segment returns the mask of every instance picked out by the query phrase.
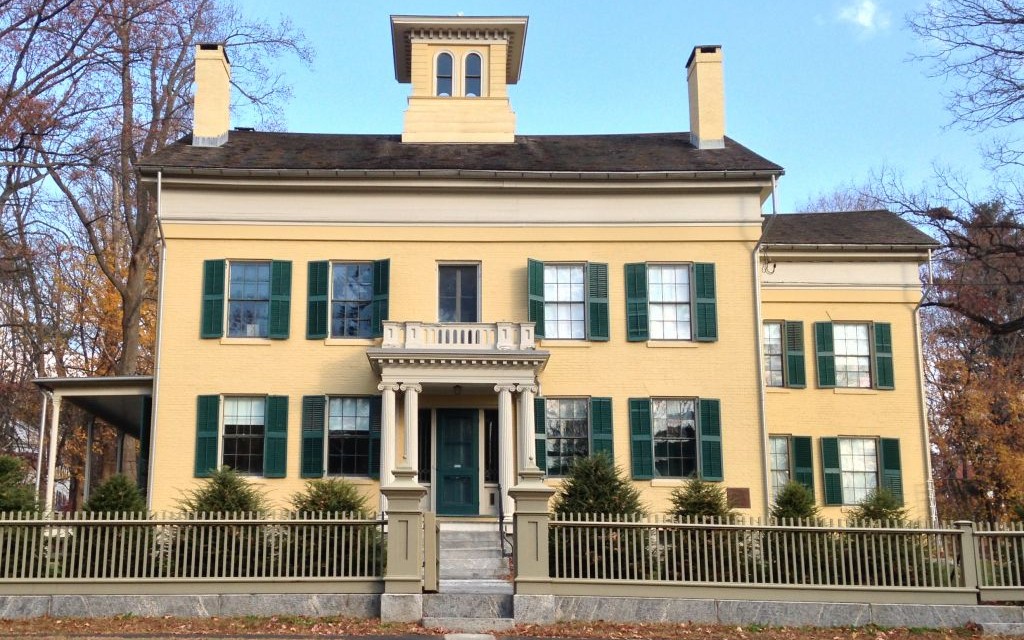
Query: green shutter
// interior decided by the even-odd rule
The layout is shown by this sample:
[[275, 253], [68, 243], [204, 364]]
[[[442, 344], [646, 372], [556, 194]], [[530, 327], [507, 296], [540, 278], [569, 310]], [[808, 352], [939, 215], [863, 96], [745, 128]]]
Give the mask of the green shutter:
[[371, 333], [372, 337], [379, 337], [383, 335], [383, 321], [389, 320], [389, 301], [390, 259], [382, 259], [373, 262], [373, 285], [372, 322]]
[[700, 475], [703, 480], [722, 481], [724, 476], [720, 412], [720, 400], [701, 398], [699, 402], [700, 410], [700, 422], [699, 429], [701, 458], [700, 463]]
[[711, 263], [695, 263], [694, 267], [696, 302], [695, 308], [696, 316], [696, 329], [695, 340], [700, 341], [717, 341], [718, 337], [717, 324], [717, 309], [715, 279], [715, 265]]
[[195, 463], [194, 472], [195, 477], [209, 477], [218, 467], [219, 413], [219, 395], [198, 396]]
[[880, 464], [882, 474], [881, 479], [881, 487], [888, 490], [903, 504], [903, 492], [900, 447], [899, 439], [887, 438], [880, 438], [881, 457]]
[[591, 455], [605, 453], [613, 463], [615, 462], [613, 440], [612, 398], [591, 398], [590, 403], [591, 435]]
[[268, 335], [269, 339], [285, 339], [289, 338], [290, 322], [290, 302], [292, 263], [288, 261], [271, 261], [271, 270], [270, 310]]
[[527, 271], [528, 281], [528, 322], [535, 322], [535, 337], [544, 337], [545, 314], [544, 309], [545, 304], [544, 293], [544, 263], [533, 259], [528, 259], [528, 267]]
[[824, 492], [824, 501], [826, 505], [843, 505], [842, 482], [838, 438], [820, 438], [822, 461]]
[[222, 260], [204, 260], [201, 319], [201, 338], [220, 338], [223, 334], [224, 296], [226, 261]]
[[632, 478], [637, 479], [650, 479], [654, 476], [653, 459], [653, 445], [651, 423], [651, 401], [646, 398], [629, 398], [629, 416], [631, 455]]
[[608, 341], [610, 332], [609, 326], [608, 279], [608, 265], [603, 263], [587, 263], [587, 270], [588, 283], [587, 300], [588, 325], [587, 338], [592, 341]]
[[833, 340], [833, 327], [831, 322], [818, 322], [813, 324], [815, 329], [815, 345], [817, 365], [818, 387], [822, 388], [835, 387], [836, 381], [835, 362]]
[[328, 303], [330, 265], [328, 261], [310, 261], [308, 265], [307, 290], [307, 326], [306, 335], [307, 339], [322, 339], [328, 337], [328, 320], [329, 316]]
[[627, 341], [645, 341], [649, 339], [648, 305], [647, 288], [647, 269], [645, 263], [633, 263], [625, 265], [626, 298], [626, 315]]
[[787, 387], [796, 388], [804, 388], [806, 384], [803, 333], [803, 321], [786, 321], [784, 325], [784, 333], [786, 360], [786, 377], [785, 382]]
[[534, 401], [534, 428], [535, 450], [536, 466], [547, 474], [546, 457], [546, 403], [544, 398], [537, 397]]
[[314, 396], [304, 396], [302, 400], [301, 451], [300, 476], [304, 478], [318, 478], [324, 476], [325, 399], [321, 394]]
[[875, 379], [875, 387], [879, 389], [894, 389], [893, 357], [892, 352], [891, 324], [887, 323], [874, 323], [874, 329]]
[[793, 436], [790, 440], [792, 465], [793, 467], [793, 480], [802, 484], [814, 495], [812, 438], [807, 436]]
[[368, 467], [368, 475], [372, 478], [380, 478], [381, 446], [381, 430], [382, 396], [371, 396], [370, 400], [369, 458]]
[[287, 434], [288, 412], [288, 396], [268, 396], [266, 400], [265, 421], [264, 460], [264, 477], [271, 478], [282, 478], [286, 477], [287, 461]]

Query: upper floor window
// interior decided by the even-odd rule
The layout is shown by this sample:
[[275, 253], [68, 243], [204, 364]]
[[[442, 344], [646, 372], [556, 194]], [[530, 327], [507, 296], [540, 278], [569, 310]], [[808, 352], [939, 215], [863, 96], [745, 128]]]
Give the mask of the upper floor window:
[[766, 386], [777, 387], [784, 386], [783, 344], [782, 342], [783, 322], [766, 322], [763, 327], [764, 373]]
[[203, 266], [203, 290], [200, 333], [202, 338], [223, 338], [226, 317], [228, 337], [284, 339], [288, 337], [290, 320], [291, 262], [285, 261], [242, 261], [206, 260]]
[[374, 335], [372, 306], [373, 298], [373, 263], [333, 263], [332, 270], [331, 337], [356, 337], [367, 338]]
[[448, 97], [452, 95], [453, 87], [453, 59], [451, 54], [447, 53], [442, 53], [438, 55], [436, 62], [436, 96]]
[[478, 283], [479, 265], [439, 265], [439, 322], [478, 322], [479, 312], [479, 288]]
[[843, 387], [850, 387], [869, 388], [871, 384], [870, 349], [867, 324], [846, 324], [834, 323], [833, 327], [836, 380], [836, 386]]
[[481, 55], [474, 53], [470, 53], [465, 60], [465, 90], [464, 95], [467, 97], [480, 97], [482, 88], [482, 64]]
[[781, 387], [802, 388], [806, 386], [803, 346], [803, 323], [799, 321], [769, 321], [764, 323], [762, 340], [763, 348], [764, 385], [771, 387]]
[[228, 337], [267, 337], [270, 300], [270, 262], [231, 262], [229, 266], [228, 331]]
[[677, 264], [659, 264], [633, 263], [625, 265], [627, 340], [632, 341], [661, 340], [682, 340], [717, 341], [717, 310], [715, 276], [715, 265], [711, 263]]
[[584, 264], [570, 265], [545, 263], [544, 268], [544, 338], [581, 340], [586, 337], [585, 324], [585, 303]]

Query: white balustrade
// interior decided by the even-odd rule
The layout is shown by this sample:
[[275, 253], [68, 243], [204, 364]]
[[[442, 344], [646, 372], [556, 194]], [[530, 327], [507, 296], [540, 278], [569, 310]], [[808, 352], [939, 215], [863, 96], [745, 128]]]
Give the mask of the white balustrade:
[[536, 348], [535, 342], [534, 323], [515, 323], [509, 322], [487, 323], [437, 323], [384, 321], [382, 348], [427, 349], [437, 349], [463, 351], [486, 350], [532, 350]]

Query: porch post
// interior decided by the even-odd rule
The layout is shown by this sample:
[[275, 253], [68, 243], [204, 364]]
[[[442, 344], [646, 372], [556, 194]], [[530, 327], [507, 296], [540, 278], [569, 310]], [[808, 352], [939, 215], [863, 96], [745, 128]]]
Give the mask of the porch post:
[[534, 424], [535, 418], [534, 402], [535, 394], [538, 390], [537, 385], [519, 385], [515, 388], [519, 393], [519, 441], [520, 445], [519, 468], [520, 473], [528, 469], [537, 469], [536, 460]]
[[44, 509], [47, 515], [52, 515], [54, 502], [54, 492], [59, 420], [62, 401], [62, 396], [55, 393], [52, 398], [52, 405], [51, 423], [49, 437], [48, 465], [46, 485], [46, 490], [44, 498]]
[[86, 442], [84, 466], [84, 480], [83, 497], [85, 501], [89, 500], [91, 493], [92, 465], [92, 449], [94, 441], [95, 417], [91, 417], [86, 428]]
[[502, 508], [506, 518], [511, 518], [513, 505], [508, 493], [515, 482], [514, 443], [514, 436], [512, 418], [512, 400], [511, 395], [517, 386], [510, 384], [500, 384], [493, 387], [499, 395], [498, 410], [499, 444], [499, 480], [501, 491]]
[[380, 614], [382, 622], [418, 622], [423, 618], [422, 603], [423, 579], [423, 514], [419, 507], [427, 490], [415, 481], [416, 473], [413, 469], [402, 467], [394, 471], [395, 479], [382, 488], [382, 492], [393, 506], [388, 515], [387, 561], [384, 576], [384, 592], [381, 596]]
[[405, 426], [404, 453], [404, 460], [402, 466], [417, 470], [419, 457], [418, 448], [418, 395], [423, 390], [420, 384], [403, 383], [400, 388], [404, 393], [404, 422]]
[[[393, 472], [395, 465], [396, 393], [399, 387], [398, 383], [380, 383], [377, 388], [383, 392], [382, 401], [380, 451], [380, 482], [381, 488], [390, 485], [393, 481]], [[381, 510], [387, 510], [387, 499], [382, 491], [381, 498]]]

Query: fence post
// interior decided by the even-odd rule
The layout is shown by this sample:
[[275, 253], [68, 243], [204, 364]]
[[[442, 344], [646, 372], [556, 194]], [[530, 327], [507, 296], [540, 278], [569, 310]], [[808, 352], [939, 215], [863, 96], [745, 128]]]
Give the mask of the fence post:
[[[549, 579], [548, 544], [548, 501], [556, 491], [542, 483], [543, 472], [535, 468], [521, 471], [519, 484], [509, 490], [510, 497], [515, 501], [514, 522], [514, 560], [516, 588], [517, 593], [544, 593], [544, 585]], [[532, 583], [528, 587], [525, 583]]]
[[964, 586], [969, 589], [973, 589], [977, 593], [980, 603], [980, 593], [979, 584], [977, 539], [974, 534], [975, 526], [972, 521], [957, 521], [953, 524], [961, 530], [960, 541], [960, 550], [964, 580]]
[[381, 597], [381, 620], [395, 622], [419, 622], [422, 618], [423, 515], [420, 504], [427, 490], [415, 481], [417, 471], [406, 466], [392, 471], [396, 481], [381, 488], [388, 505], [387, 563], [384, 578], [384, 593]]

